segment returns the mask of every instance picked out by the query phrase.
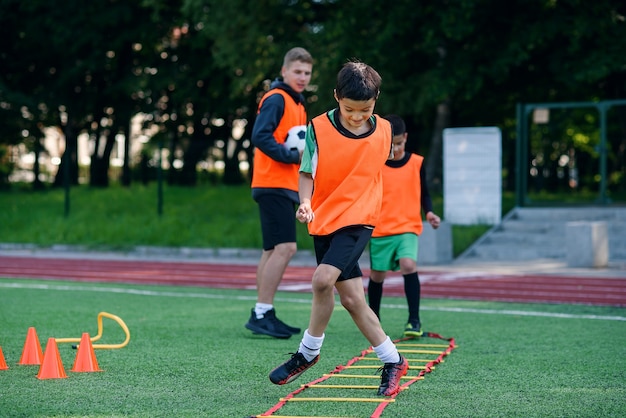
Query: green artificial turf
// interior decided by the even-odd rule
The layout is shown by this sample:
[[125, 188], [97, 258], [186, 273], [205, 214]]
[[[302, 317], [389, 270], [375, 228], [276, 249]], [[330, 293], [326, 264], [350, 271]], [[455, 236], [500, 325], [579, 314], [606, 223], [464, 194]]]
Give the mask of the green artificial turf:
[[[0, 191], [0, 242], [42, 246], [61, 245], [74, 245], [98, 249], [128, 249], [139, 246], [218, 248], [228, 247], [243, 248], [262, 248], [262, 243], [258, 207], [252, 198], [249, 186], [201, 186], [195, 187], [165, 186], [162, 193], [162, 207], [159, 215], [158, 189], [154, 183], [148, 186], [134, 184], [130, 187], [113, 186], [103, 189], [78, 186], [71, 188], [66, 196], [64, 189], [51, 189], [39, 191], [22, 190], [17, 188]], [[486, 225], [476, 225], [466, 226], [452, 225], [454, 255], [458, 256], [490, 228]], [[296, 223], [298, 249], [313, 250], [312, 241], [304, 224]], [[443, 203], [441, 196], [433, 196], [434, 211], [443, 217]], [[503, 214], [512, 208], [512, 197], [506, 194], [503, 199]], [[65, 213], [66, 197], [69, 204], [69, 213]]]
[[[263, 413], [295, 389], [357, 356], [368, 345], [343, 308], [337, 307], [329, 325], [320, 361], [293, 383], [281, 387], [270, 384], [268, 372], [296, 350], [300, 339], [279, 340], [253, 335], [243, 327], [255, 300], [255, 292], [187, 287], [150, 286], [13, 279], [0, 279], [0, 343], [9, 369], [0, 371], [0, 417], [246, 417]], [[520, 304], [427, 299], [422, 301], [422, 319], [425, 330], [454, 338], [458, 346], [434, 371], [402, 393], [384, 411], [381, 417], [626, 417], [626, 309], [567, 305]], [[86, 373], [70, 372], [76, 353], [69, 344], [59, 344], [59, 350], [68, 379], [37, 380], [38, 366], [18, 365], [28, 328], [35, 327], [44, 350], [49, 338], [78, 338], [85, 332], [96, 335], [98, 313], [104, 311], [122, 317], [131, 332], [130, 344], [120, 349], [95, 351], [102, 372]], [[376, 404], [316, 402], [289, 404], [279, 411], [280, 415], [369, 417]], [[310, 294], [279, 293], [276, 302], [278, 315], [292, 325], [305, 327], [309, 319]], [[407, 311], [403, 298], [385, 298], [381, 314], [383, 326], [393, 339], [400, 337]], [[103, 337], [96, 343], [109, 344], [123, 342], [125, 335], [117, 323], [105, 318]], [[354, 396], [336, 388], [332, 396]], [[422, 339], [439, 344], [441, 340]], [[358, 396], [376, 396], [370, 392]]]

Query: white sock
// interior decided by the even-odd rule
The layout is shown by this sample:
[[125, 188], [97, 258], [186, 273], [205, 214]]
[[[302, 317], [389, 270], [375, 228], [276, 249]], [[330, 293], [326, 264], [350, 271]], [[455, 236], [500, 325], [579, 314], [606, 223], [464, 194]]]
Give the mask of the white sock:
[[391, 340], [389, 336], [387, 336], [386, 340], [378, 346], [374, 347], [373, 348], [378, 358], [384, 363], [398, 363], [400, 360], [400, 356], [395, 345]]
[[308, 329], [304, 331], [302, 339], [298, 350], [305, 358], [309, 362], [313, 360], [320, 352], [321, 347], [325, 336], [324, 334], [320, 337], [316, 337], [309, 335]]
[[274, 308], [272, 304], [260, 303], [257, 302], [255, 306], [255, 312], [257, 319], [259, 319], [263, 318], [265, 313]]

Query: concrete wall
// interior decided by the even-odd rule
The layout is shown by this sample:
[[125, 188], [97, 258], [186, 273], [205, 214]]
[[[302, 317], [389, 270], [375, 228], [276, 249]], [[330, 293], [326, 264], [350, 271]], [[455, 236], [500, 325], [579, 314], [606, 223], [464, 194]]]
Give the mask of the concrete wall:
[[448, 223], [463, 225], [472, 225], [476, 224], [493, 225], [500, 223], [502, 207], [502, 161], [501, 130], [496, 127], [481, 127], [477, 128], [461, 128], [445, 129], [443, 135], [444, 179], [444, 218]]

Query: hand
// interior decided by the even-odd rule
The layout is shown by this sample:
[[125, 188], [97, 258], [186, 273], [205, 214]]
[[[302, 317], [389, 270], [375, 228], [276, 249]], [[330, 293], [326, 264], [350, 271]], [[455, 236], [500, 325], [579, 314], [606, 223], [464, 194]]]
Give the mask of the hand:
[[314, 213], [309, 203], [301, 203], [296, 213], [296, 219], [302, 223], [309, 223], [313, 221], [314, 217]]
[[433, 213], [434, 212], [429, 212], [426, 214], [426, 218], [429, 223], [433, 229], [437, 229], [440, 225], [440, 217]]

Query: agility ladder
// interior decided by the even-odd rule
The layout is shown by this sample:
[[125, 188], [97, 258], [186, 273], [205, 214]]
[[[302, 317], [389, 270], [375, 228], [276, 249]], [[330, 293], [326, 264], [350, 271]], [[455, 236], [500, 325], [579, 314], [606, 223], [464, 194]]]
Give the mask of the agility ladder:
[[[409, 361], [409, 369], [406, 376], [402, 377], [400, 389], [396, 394], [388, 397], [307, 397], [301, 396], [305, 391], [309, 392], [318, 389], [347, 389], [356, 391], [364, 389], [371, 390], [374, 394], [379, 385], [357, 384], [342, 384], [338, 381], [359, 381], [375, 379], [381, 379], [379, 374], [358, 374], [367, 369], [379, 369], [380, 361], [375, 355], [372, 347], [362, 351], [360, 355], [353, 358], [344, 365], [336, 366], [334, 370], [313, 381], [302, 385], [297, 389], [279, 400], [277, 404], [264, 413], [249, 418], [273, 417], [288, 418], [302, 418], [302, 416], [274, 415], [286, 404], [296, 402], [343, 402], [374, 403], [378, 404], [369, 418], [379, 418], [386, 407], [396, 401], [396, 397], [414, 383], [424, 379], [425, 374], [430, 373], [456, 347], [454, 338], [447, 338], [435, 333], [425, 332], [423, 337], [445, 340], [448, 344], [416, 343], [413, 337], [399, 339], [394, 341], [399, 351]], [[327, 416], [317, 418], [340, 418]], [[309, 413], [306, 417], [313, 417]]]

